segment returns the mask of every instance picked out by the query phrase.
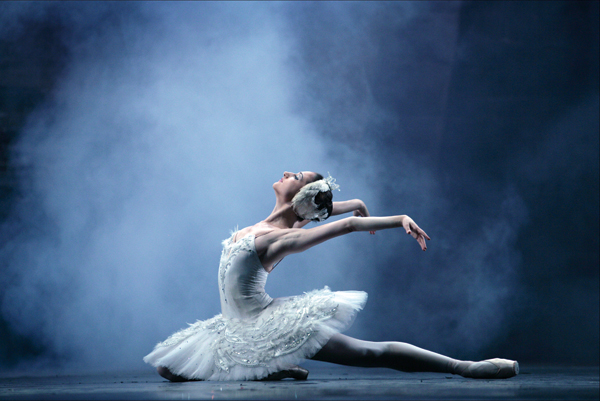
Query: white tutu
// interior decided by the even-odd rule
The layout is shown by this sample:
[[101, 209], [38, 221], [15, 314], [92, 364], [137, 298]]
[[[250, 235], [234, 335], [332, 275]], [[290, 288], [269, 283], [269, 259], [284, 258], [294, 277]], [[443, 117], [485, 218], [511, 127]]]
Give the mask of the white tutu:
[[260, 313], [250, 319], [226, 319], [221, 314], [204, 321], [199, 321], [173, 334], [166, 340], [156, 345], [153, 351], [145, 357], [144, 361], [156, 367], [161, 366], [167, 367], [172, 373], [189, 379], [204, 380], [256, 380], [285, 369], [315, 355], [335, 333], [341, 332], [350, 326], [358, 311], [364, 307], [368, 295], [361, 291], [349, 291], [333, 292], [327, 287], [321, 290], [316, 290], [297, 296], [275, 299]]

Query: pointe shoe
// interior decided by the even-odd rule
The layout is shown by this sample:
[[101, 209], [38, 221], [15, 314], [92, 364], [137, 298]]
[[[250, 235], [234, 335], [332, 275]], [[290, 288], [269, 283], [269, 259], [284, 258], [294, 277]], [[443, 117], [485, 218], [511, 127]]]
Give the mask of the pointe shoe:
[[185, 377], [177, 375], [173, 373], [167, 368], [163, 366], [158, 366], [157, 369], [158, 374], [164, 378], [172, 382], [177, 382], [198, 381], [202, 381], [199, 379], [189, 379]]
[[287, 378], [291, 378], [295, 380], [307, 380], [308, 375], [309, 371], [305, 369], [295, 365], [287, 369], [272, 373], [265, 378], [259, 379], [262, 381], [277, 381], [282, 380]]
[[479, 379], [503, 379], [512, 377], [518, 375], [519, 371], [519, 365], [517, 361], [503, 359], [496, 358], [473, 363], [461, 374], [464, 377]]
[[309, 372], [307, 369], [302, 368], [298, 366], [295, 366], [288, 370], [289, 374], [289, 377], [293, 378], [295, 380], [307, 380], [307, 379]]

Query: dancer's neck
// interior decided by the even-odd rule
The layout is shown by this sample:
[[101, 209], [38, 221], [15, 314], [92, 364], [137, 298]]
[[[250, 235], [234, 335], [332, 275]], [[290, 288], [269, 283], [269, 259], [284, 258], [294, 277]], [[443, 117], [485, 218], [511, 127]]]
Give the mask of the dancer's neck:
[[264, 221], [266, 223], [272, 226], [282, 229], [288, 228], [292, 228], [298, 220], [296, 215], [293, 210], [290, 203], [286, 203], [284, 204], [277, 204], [271, 213]]

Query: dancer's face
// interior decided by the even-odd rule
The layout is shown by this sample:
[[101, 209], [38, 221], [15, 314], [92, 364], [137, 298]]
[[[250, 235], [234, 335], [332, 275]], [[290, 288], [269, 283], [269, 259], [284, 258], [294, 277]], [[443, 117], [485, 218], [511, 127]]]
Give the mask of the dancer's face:
[[312, 182], [316, 179], [316, 173], [308, 171], [304, 171], [296, 173], [288, 172], [287, 171], [283, 173], [283, 177], [277, 182], [272, 185], [277, 194], [284, 197], [286, 201], [291, 200], [296, 193], [305, 185]]

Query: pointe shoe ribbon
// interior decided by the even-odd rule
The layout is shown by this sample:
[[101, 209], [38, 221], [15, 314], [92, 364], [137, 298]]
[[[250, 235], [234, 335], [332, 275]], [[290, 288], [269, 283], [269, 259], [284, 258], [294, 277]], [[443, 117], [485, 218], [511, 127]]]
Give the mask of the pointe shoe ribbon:
[[512, 377], [518, 375], [519, 371], [519, 365], [517, 361], [507, 360], [505, 359], [495, 358], [471, 364], [463, 373], [462, 376], [471, 378], [482, 379], [503, 379]]

